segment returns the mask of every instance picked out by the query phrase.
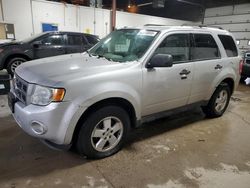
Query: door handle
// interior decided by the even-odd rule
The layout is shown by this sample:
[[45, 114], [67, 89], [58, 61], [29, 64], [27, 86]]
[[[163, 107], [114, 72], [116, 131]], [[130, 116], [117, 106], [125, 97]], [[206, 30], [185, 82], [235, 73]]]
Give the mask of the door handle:
[[187, 75], [191, 73], [192, 72], [186, 69], [184, 69], [178, 74], [183, 75]]
[[223, 68], [223, 66], [219, 65], [218, 63], [214, 68], [215, 70], [219, 70]]
[[184, 69], [179, 73], [181, 76], [182, 81], [183, 79], [187, 79], [187, 75], [191, 73], [192, 72], [186, 69]]

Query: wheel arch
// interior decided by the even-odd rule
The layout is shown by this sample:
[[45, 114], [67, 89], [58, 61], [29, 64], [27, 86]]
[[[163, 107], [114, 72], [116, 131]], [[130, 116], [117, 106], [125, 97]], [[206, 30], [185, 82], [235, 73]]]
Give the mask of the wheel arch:
[[21, 57], [19, 58], [23, 58], [27, 60], [31, 60], [31, 58], [30, 57], [26, 55], [21, 53], [16, 53], [18, 54], [11, 54], [6, 57], [4, 61], [4, 68], [7, 68], [7, 66], [10, 60], [14, 58]]
[[207, 93], [206, 100], [208, 100], [208, 102], [218, 86], [222, 83], [223, 83], [223, 82], [228, 84], [230, 88], [231, 92], [231, 94], [232, 94], [237, 86], [237, 76], [234, 72], [230, 72], [226, 71], [225, 72], [221, 72], [221, 74], [217, 75], [217, 76], [213, 81], [210, 88], [209, 89]]
[[222, 80], [220, 84], [223, 83], [225, 83], [229, 85], [231, 93], [232, 94], [235, 88], [235, 83], [233, 79], [229, 77], [227, 78], [226, 78], [223, 80]]
[[80, 129], [82, 124], [90, 114], [99, 109], [105, 106], [110, 105], [118, 106], [124, 109], [128, 114], [130, 118], [131, 128], [132, 128], [136, 127], [137, 123], [137, 121], [136, 112], [134, 107], [131, 102], [126, 99], [119, 97], [113, 97], [109, 98], [103, 99], [95, 103], [90, 106], [83, 112], [76, 125], [74, 129], [71, 141], [73, 143], [75, 143], [76, 140]]

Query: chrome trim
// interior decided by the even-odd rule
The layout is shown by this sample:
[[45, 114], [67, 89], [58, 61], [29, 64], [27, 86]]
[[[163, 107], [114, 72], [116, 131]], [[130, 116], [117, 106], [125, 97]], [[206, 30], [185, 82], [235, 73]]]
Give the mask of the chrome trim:
[[14, 86], [14, 92], [15, 94], [19, 101], [20, 100], [23, 104], [27, 105], [27, 100], [28, 86], [29, 86], [28, 82], [27, 82], [21, 78], [19, 76], [15, 75]]

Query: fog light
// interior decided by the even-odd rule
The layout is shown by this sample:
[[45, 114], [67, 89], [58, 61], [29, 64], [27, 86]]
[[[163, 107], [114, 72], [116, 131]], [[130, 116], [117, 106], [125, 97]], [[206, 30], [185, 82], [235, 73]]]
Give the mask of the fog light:
[[47, 130], [45, 126], [42, 124], [38, 122], [32, 122], [31, 125], [31, 127], [34, 133], [40, 135], [45, 134]]

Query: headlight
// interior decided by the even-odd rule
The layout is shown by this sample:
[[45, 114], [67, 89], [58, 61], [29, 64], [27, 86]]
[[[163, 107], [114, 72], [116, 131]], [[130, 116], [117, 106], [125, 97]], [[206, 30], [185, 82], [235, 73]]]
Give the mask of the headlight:
[[33, 93], [31, 97], [31, 102], [32, 104], [44, 106], [50, 104], [52, 102], [59, 102], [63, 100], [65, 93], [65, 89], [60, 88], [56, 89], [57, 88], [52, 88], [36, 85], [33, 91]]
[[16, 87], [16, 75], [14, 74], [13, 78], [10, 80], [11, 88], [15, 89]]

